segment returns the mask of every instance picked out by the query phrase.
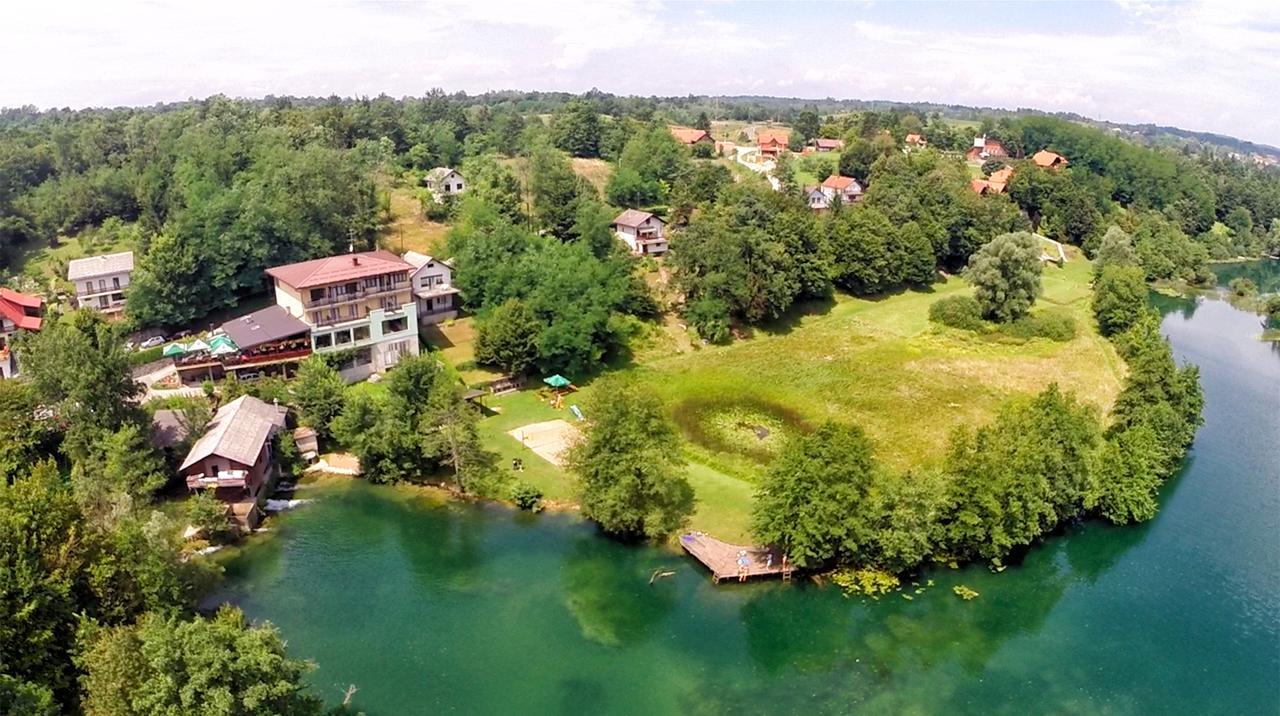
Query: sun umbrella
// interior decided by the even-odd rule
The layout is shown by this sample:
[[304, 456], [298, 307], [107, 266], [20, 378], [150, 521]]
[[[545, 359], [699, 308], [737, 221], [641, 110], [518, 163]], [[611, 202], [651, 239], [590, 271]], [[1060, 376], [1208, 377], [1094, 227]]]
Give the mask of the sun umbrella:
[[552, 387], [557, 388], [569, 387], [570, 381], [564, 377], [558, 374], [557, 374], [544, 378], [544, 383]]
[[210, 354], [213, 356], [219, 356], [238, 352], [238, 349], [233, 342], [222, 342], [220, 343], [215, 341], [213, 346], [211, 347]]
[[162, 351], [163, 356], [169, 357], [181, 355], [186, 352], [186, 348], [182, 344], [174, 342], [164, 348], [163, 353]]
[[211, 347], [201, 339], [198, 338], [186, 346], [186, 350], [189, 352], [206, 351]]

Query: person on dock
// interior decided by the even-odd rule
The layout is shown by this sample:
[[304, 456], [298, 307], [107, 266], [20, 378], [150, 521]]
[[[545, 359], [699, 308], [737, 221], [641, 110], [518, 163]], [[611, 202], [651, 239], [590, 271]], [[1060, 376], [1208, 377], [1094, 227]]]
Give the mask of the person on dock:
[[743, 582], [747, 581], [748, 573], [748, 569], [750, 562], [749, 558], [745, 550], [740, 550], [738, 559], [739, 573], [739, 582]]

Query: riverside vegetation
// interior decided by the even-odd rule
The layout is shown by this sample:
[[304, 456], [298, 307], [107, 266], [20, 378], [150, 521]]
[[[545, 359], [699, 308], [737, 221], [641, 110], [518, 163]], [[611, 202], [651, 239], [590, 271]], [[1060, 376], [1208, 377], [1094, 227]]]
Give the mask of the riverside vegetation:
[[[497, 369], [613, 375], [586, 388], [586, 438], [571, 456], [572, 495], [607, 531], [627, 537], [665, 538], [719, 494], [757, 496], [731, 509], [751, 519], [756, 538], [784, 546], [799, 567], [847, 565], [899, 573], [934, 558], [1004, 561], [1067, 521], [1093, 514], [1121, 523], [1151, 518], [1156, 491], [1190, 445], [1201, 407], [1195, 368], [1177, 368], [1137, 286], [1152, 279], [1205, 280], [1208, 258], [1274, 250], [1280, 242], [1280, 190], [1274, 176], [1212, 153], [1193, 157], [1139, 147], [1053, 117], [1005, 119], [990, 129], [1018, 154], [1049, 146], [1071, 157], [1072, 167], [1050, 174], [1020, 161], [1008, 195], [976, 196], [962, 161], [938, 151], [900, 152], [901, 137], [913, 126], [945, 138], [947, 122], [900, 111], [855, 113], [805, 123], [807, 133], [847, 139], [837, 168], [867, 184], [866, 200], [817, 218], [793, 191], [779, 192], [675, 144], [665, 120], [691, 122], [700, 107], [690, 102], [500, 94], [474, 98], [435, 92], [421, 99], [233, 101], [222, 97], [167, 108], [76, 112], [6, 111], [0, 118], [0, 253], [14, 285], [55, 295], [69, 247], [133, 248], [139, 258], [124, 325], [107, 325], [85, 311], [49, 315], [45, 329], [17, 342], [28, 380], [0, 383], [0, 581], [0, 702], [24, 712], [185, 712], [200, 704], [223, 704], [226, 712], [316, 713], [324, 707], [301, 686], [306, 665], [289, 658], [272, 627], [248, 625], [233, 612], [201, 617], [192, 607], [213, 576], [210, 564], [185, 556], [176, 520], [155, 501], [172, 471], [145, 438], [149, 427], [123, 346], [126, 328], [181, 326], [260, 294], [265, 266], [378, 244], [393, 190], [415, 192], [425, 169], [460, 163], [471, 184], [468, 199], [428, 209], [454, 225], [441, 252], [456, 257], [456, 282], [479, 327], [477, 357]], [[437, 478], [464, 493], [538, 501], [498, 465], [504, 449], [463, 400], [455, 368], [426, 355], [396, 367], [379, 386], [340, 387], [330, 365], [313, 357], [293, 382], [225, 383], [212, 391], [222, 401], [246, 391], [291, 405], [327, 442], [358, 454], [371, 481]], [[1115, 350], [1129, 366], [1121, 389], [1078, 397], [1038, 375], [1027, 382], [1050, 386], [1033, 396], [1014, 386], [974, 394], [974, 381], [909, 375], [906, 357], [931, 314], [942, 323], [927, 336], [940, 354], [995, 344], [1005, 358], [1089, 349], [1103, 360], [1065, 371], [1061, 383], [1084, 387]], [[776, 374], [780, 357], [788, 374], [762, 392], [799, 416], [772, 411], [782, 444], [739, 459], [693, 442], [672, 418], [682, 400]], [[662, 210], [674, 231], [667, 279], [621, 253], [608, 222], [620, 207]], [[1030, 258], [1029, 229], [1080, 247], [1096, 257], [1091, 316], [1080, 255], [1048, 279]], [[860, 348], [884, 374], [833, 400], [835, 353]], [[900, 411], [904, 386], [926, 396], [913, 408], [949, 406], [948, 424], [979, 425], [939, 436]], [[677, 316], [708, 349], [647, 360], [638, 354], [669, 339], [658, 321]], [[571, 157], [607, 159], [617, 165], [601, 194], [575, 172]], [[1042, 292], [1064, 294], [1070, 315], [1036, 307]], [[850, 325], [879, 332], [859, 347], [840, 340]], [[952, 299], [967, 284], [937, 276], [966, 268], [973, 301]], [[522, 186], [506, 159], [527, 161], [530, 181]], [[886, 324], [858, 323], [879, 308]], [[1095, 343], [1094, 322], [1116, 347]], [[952, 303], [930, 312], [935, 296]]]

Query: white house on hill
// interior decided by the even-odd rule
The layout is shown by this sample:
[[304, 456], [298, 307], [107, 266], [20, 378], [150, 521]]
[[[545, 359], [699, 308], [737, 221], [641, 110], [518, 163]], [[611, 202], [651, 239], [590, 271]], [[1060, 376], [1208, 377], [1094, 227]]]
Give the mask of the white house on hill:
[[447, 196], [452, 196], [464, 193], [466, 187], [463, 177], [456, 170], [445, 167], [439, 167], [431, 170], [425, 177], [426, 188], [435, 196], [438, 201]]
[[665, 253], [669, 247], [664, 231], [665, 223], [652, 213], [632, 209], [628, 209], [617, 216], [612, 225], [618, 238], [627, 244], [633, 254], [658, 256]]

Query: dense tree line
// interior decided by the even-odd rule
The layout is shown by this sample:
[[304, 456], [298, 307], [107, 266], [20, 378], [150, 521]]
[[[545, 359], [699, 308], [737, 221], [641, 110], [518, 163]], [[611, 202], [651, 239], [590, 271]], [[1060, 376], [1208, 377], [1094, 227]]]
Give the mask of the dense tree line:
[[[757, 539], [783, 547], [799, 567], [849, 564], [901, 573], [930, 560], [979, 559], [998, 564], [1068, 521], [1094, 515], [1119, 524], [1148, 520], [1157, 513], [1157, 489], [1178, 467], [1200, 425], [1203, 402], [1195, 366], [1177, 367], [1159, 330], [1158, 317], [1145, 306], [1145, 286], [1137, 273], [1125, 278], [1111, 272], [1137, 270], [1133, 264], [1103, 265], [1094, 298], [1099, 320], [1130, 368], [1106, 425], [1097, 410], [1052, 385], [1036, 397], [1011, 399], [988, 426], [957, 429], [939, 472], [914, 472], [895, 476], [875, 460], [870, 442], [857, 427], [830, 423], [791, 440], [763, 478], [758, 489], [753, 524]], [[1142, 293], [1133, 292], [1135, 277]]]
[[0, 663], [0, 704], [7, 713], [183, 713], [217, 707], [219, 713], [320, 713], [319, 701], [304, 694], [301, 676], [308, 667], [284, 656], [282, 641], [270, 627], [251, 627], [232, 609], [209, 621], [193, 615], [194, 604], [216, 574], [207, 563], [186, 559], [178, 534], [181, 525], [154, 508], [154, 494], [166, 484], [171, 467], [149, 441], [150, 419], [134, 402], [137, 391], [124, 358], [121, 331], [87, 310], [46, 325], [41, 332], [25, 335], [17, 347], [29, 380], [0, 382], [0, 429], [5, 433], [0, 458]]

